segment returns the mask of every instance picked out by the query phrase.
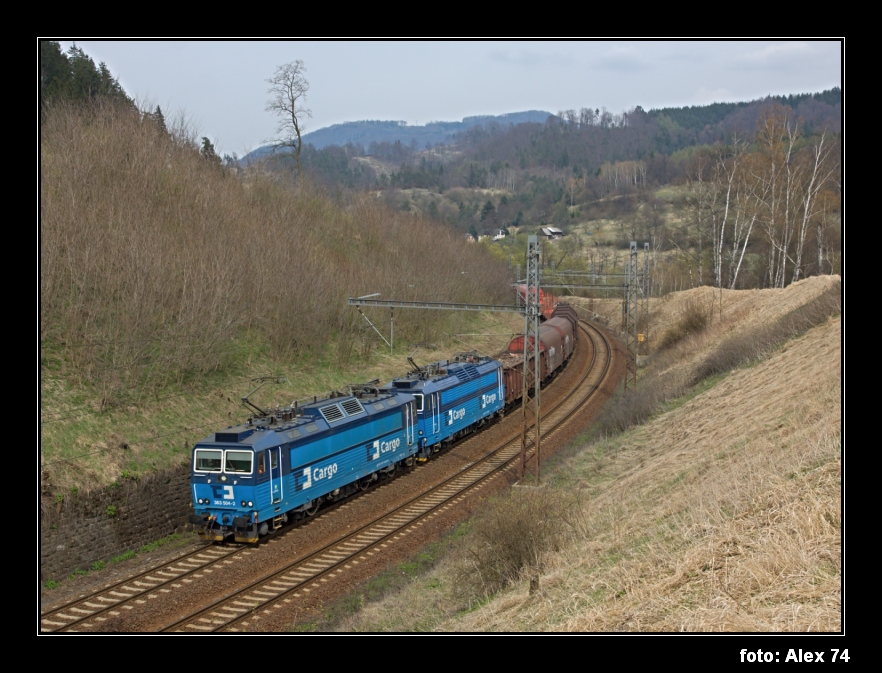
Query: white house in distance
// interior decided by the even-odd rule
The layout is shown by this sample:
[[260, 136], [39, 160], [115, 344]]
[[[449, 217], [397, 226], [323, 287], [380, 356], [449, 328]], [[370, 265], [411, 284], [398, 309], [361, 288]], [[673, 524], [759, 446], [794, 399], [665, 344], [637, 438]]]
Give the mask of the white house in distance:
[[556, 240], [561, 238], [564, 236], [564, 232], [560, 229], [555, 227], [548, 226], [539, 228], [538, 234], [543, 236], [549, 240]]

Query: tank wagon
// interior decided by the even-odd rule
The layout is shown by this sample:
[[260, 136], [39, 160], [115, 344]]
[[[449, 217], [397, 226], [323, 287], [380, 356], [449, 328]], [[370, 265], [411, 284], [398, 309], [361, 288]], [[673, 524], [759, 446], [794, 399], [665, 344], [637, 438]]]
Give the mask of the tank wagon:
[[192, 453], [191, 482], [194, 511], [189, 520], [199, 526], [202, 539], [220, 541], [231, 535], [239, 542], [254, 542], [288, 521], [315, 514], [322, 503], [341, 499], [403, 465], [411, 465], [418, 447], [414, 395], [396, 389], [382, 390], [368, 386], [351, 394], [336, 394], [301, 405], [265, 412], [243, 424], [212, 434], [196, 444]]

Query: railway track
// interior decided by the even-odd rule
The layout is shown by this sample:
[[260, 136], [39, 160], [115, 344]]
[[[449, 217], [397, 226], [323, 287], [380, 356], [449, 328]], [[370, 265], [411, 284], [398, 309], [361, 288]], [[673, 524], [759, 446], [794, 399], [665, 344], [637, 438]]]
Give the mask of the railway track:
[[[221, 598], [162, 629], [194, 633], [224, 630], [232, 631], [252, 628], [261, 616], [308, 598], [312, 591], [380, 553], [388, 546], [418, 530], [440, 514], [512, 470], [520, 454], [520, 434], [497, 445], [484, 457], [420, 495], [327, 545]], [[41, 631], [92, 631], [145, 605], [234, 562], [240, 552], [252, 552], [254, 548], [209, 546], [123, 581], [109, 586], [96, 593], [41, 615]], [[612, 356], [610, 344], [602, 332], [582, 322], [579, 326], [594, 345], [591, 361], [579, 383], [553, 408], [543, 413], [543, 441], [558, 432], [584, 405], [607, 374]]]
[[[382, 552], [384, 548], [414, 532], [450, 507], [454, 506], [473, 492], [484, 488], [513, 468], [520, 455], [520, 437], [514, 437], [497, 446], [482, 459], [424, 493], [361, 528], [265, 577], [166, 627], [163, 632], [199, 632], [238, 631], [255, 627], [262, 615], [269, 615], [275, 610], [294, 606], [299, 599], [306, 599], [317, 584], [333, 582], [335, 577]], [[592, 362], [578, 385], [541, 419], [547, 428], [542, 437], [548, 438], [572, 420], [608, 373], [613, 353], [608, 340], [600, 331], [595, 331]], [[590, 327], [582, 326], [587, 337]], [[598, 353], [602, 362], [597, 363]]]
[[41, 632], [65, 631], [91, 621], [97, 625], [111, 617], [119, 615], [121, 610], [131, 610], [148, 599], [157, 597], [156, 593], [170, 593], [176, 584], [199, 578], [203, 572], [212, 572], [212, 566], [231, 561], [230, 557], [238, 551], [239, 546], [206, 546], [169, 562], [121, 581], [110, 584], [98, 591], [58, 608], [46, 612], [41, 615]]

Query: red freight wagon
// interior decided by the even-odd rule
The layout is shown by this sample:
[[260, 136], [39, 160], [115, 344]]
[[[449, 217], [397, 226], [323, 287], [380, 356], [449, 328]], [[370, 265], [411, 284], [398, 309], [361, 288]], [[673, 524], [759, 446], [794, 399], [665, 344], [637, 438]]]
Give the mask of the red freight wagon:
[[[553, 294], [545, 292], [540, 287], [539, 292], [539, 301], [541, 309], [541, 314], [543, 319], [551, 318], [553, 314], [555, 306], [555, 298]], [[517, 291], [520, 297], [521, 305], [526, 302], [526, 284], [521, 284], [517, 286]]]

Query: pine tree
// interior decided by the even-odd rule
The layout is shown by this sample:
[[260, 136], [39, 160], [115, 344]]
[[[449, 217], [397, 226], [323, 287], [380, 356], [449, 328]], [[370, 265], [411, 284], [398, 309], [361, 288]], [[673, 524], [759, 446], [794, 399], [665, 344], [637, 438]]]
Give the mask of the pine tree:
[[62, 51], [58, 41], [41, 41], [40, 46], [40, 85], [41, 105], [53, 99], [67, 97], [71, 82], [71, 77], [68, 59]]
[[217, 154], [214, 146], [207, 137], [202, 137], [202, 147], [200, 151], [201, 156], [211, 164], [220, 165], [221, 163], [221, 159]]
[[103, 61], [97, 67], [93, 60], [80, 48], [75, 44], [64, 54], [58, 41], [41, 41], [40, 46], [40, 86], [41, 104], [56, 100], [83, 102], [107, 99], [122, 102], [134, 107], [133, 101], [128, 97], [120, 84]]

